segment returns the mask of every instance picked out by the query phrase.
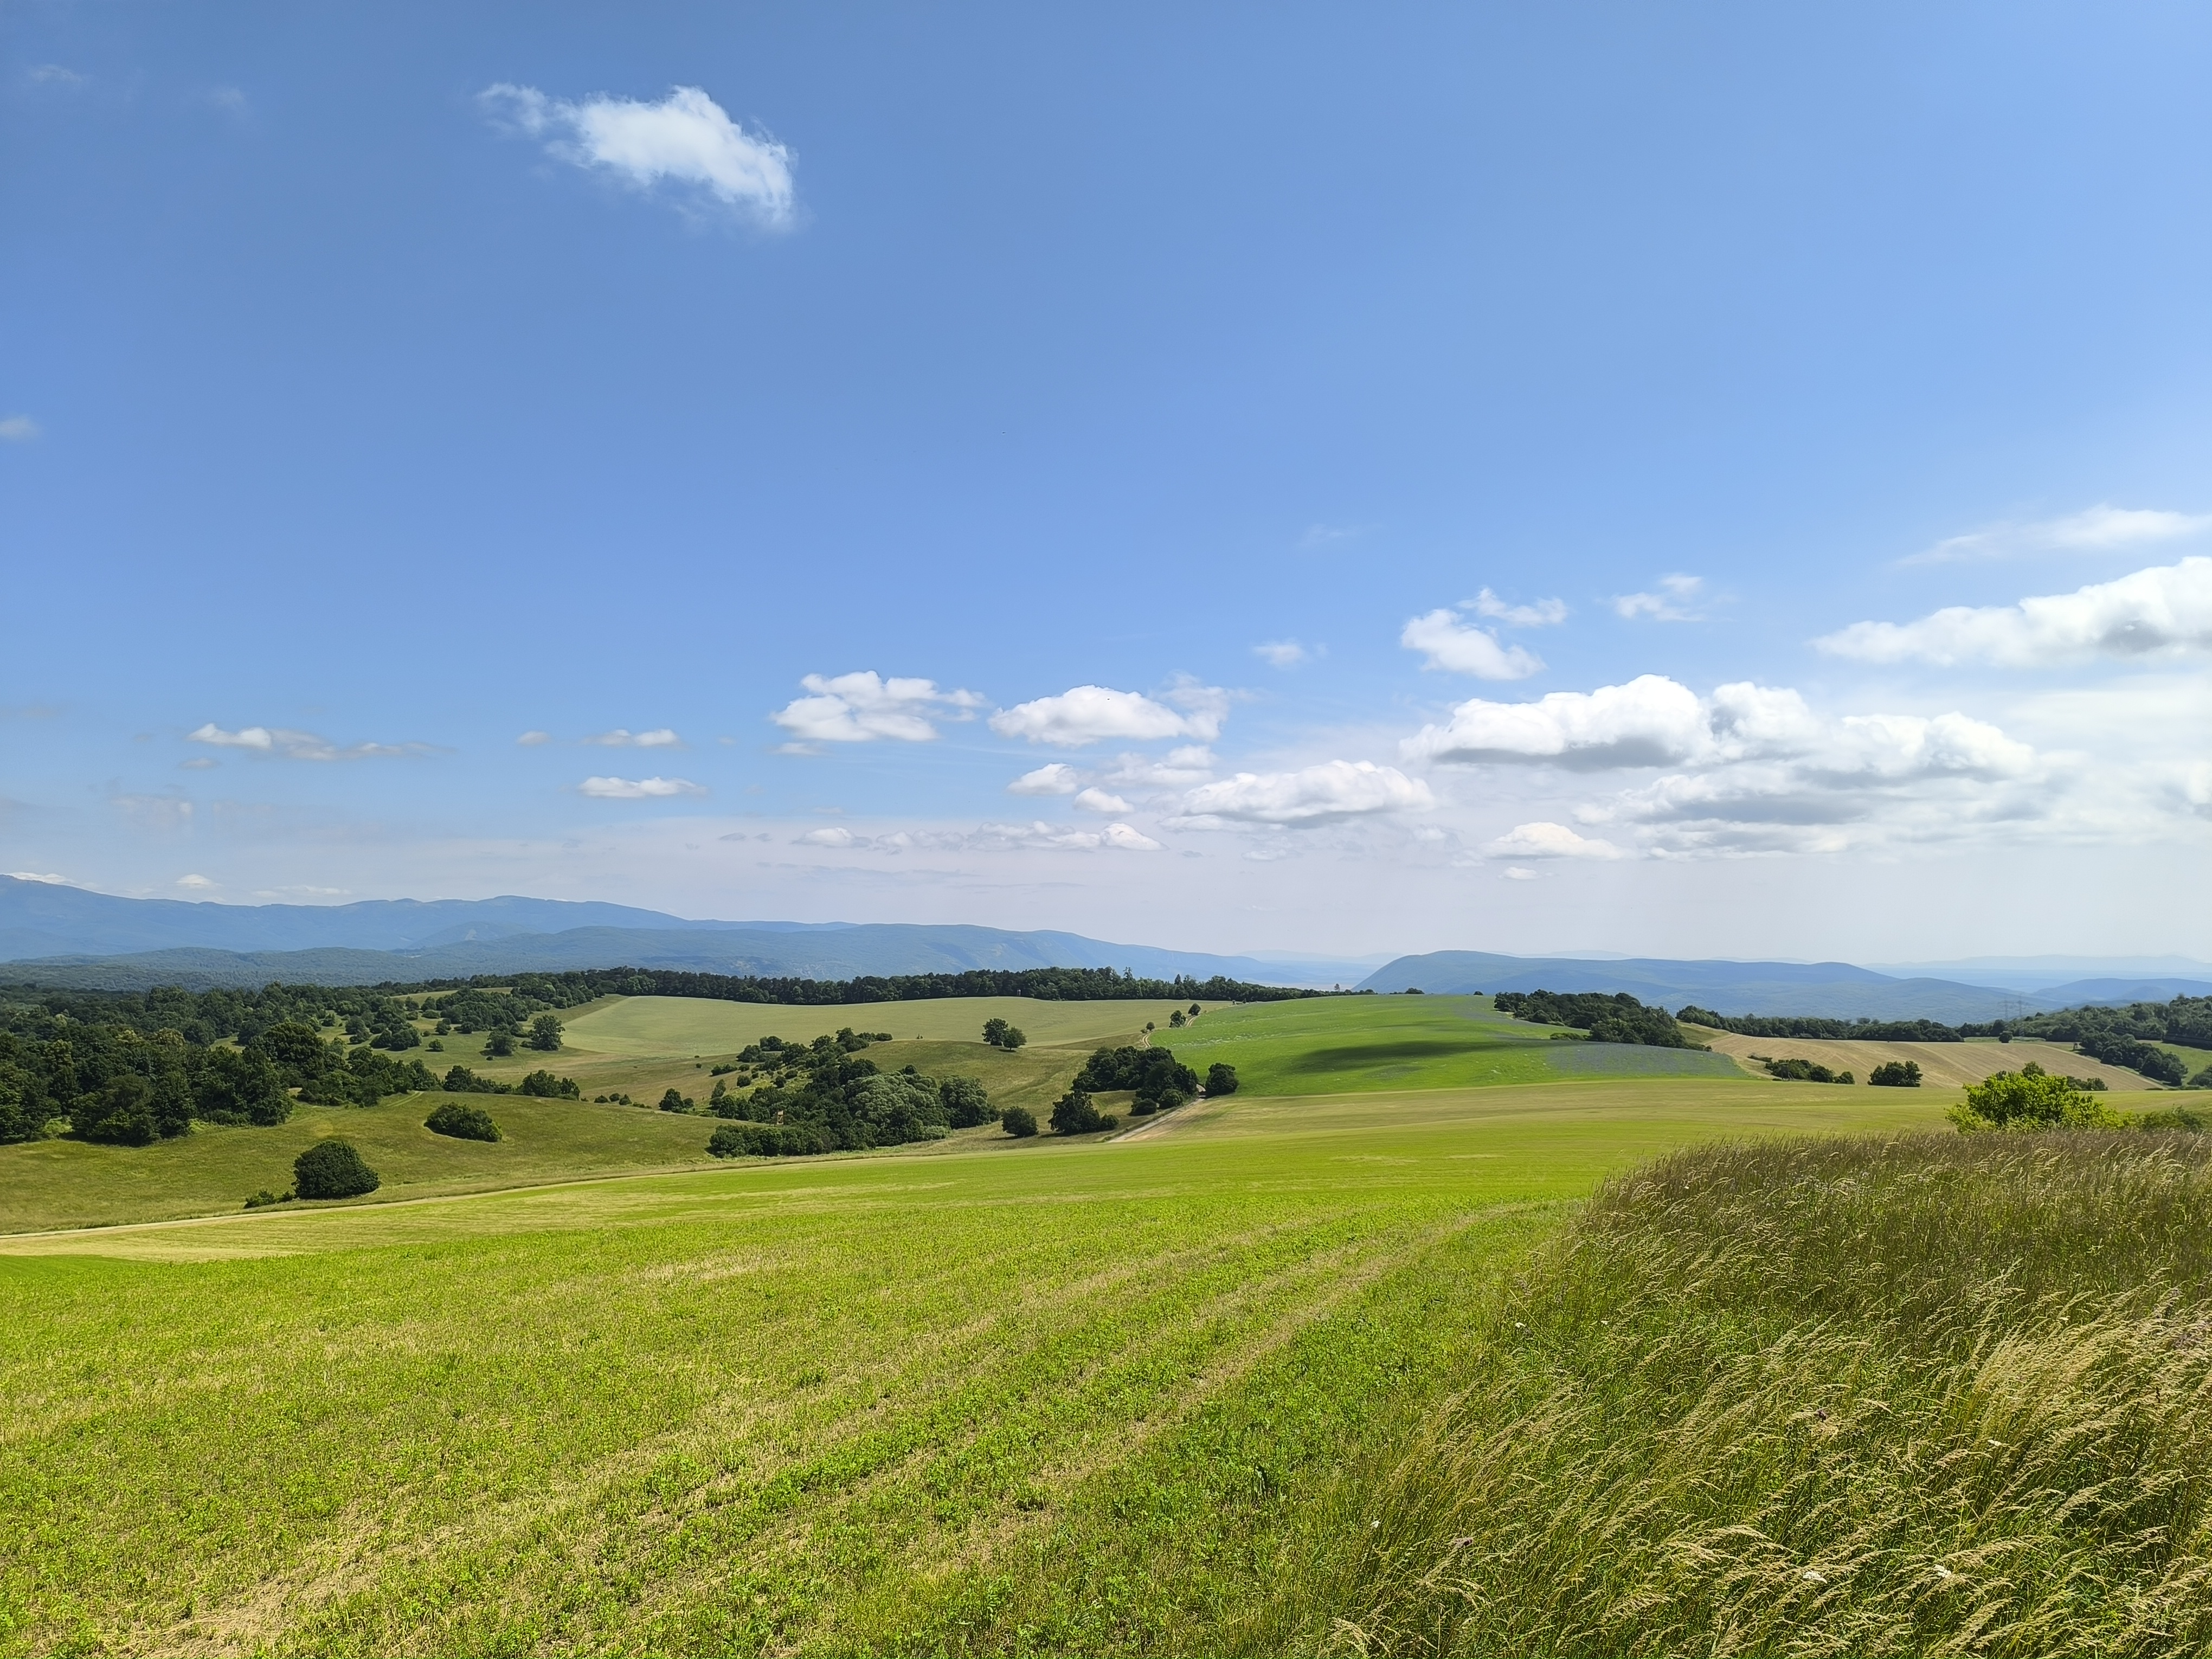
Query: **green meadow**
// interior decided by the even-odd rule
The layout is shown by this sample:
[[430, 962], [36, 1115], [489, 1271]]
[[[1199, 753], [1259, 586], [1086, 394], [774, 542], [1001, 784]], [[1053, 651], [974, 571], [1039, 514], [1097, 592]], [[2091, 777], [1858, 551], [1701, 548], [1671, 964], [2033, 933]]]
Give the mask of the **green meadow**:
[[[1181, 1059], [1237, 1064], [1245, 1087], [1101, 1139], [1014, 1140], [990, 1128], [891, 1152], [706, 1165], [707, 1119], [585, 1103], [485, 1099], [509, 1138], [489, 1146], [427, 1135], [422, 1096], [135, 1150], [52, 1142], [0, 1149], [1, 1376], [12, 1405], [0, 1474], [0, 1647], [9, 1651], [274, 1653], [1282, 1651], [1468, 1648], [1508, 1627], [1452, 1615], [1429, 1565], [1409, 1579], [1362, 1553], [1392, 1492], [1421, 1550], [1458, 1528], [1460, 1476], [1424, 1451], [1470, 1389], [1500, 1389], [1501, 1298], [1547, 1272], [1594, 1189], [1678, 1148], [1704, 1145], [1920, 1144], [1954, 1092], [1844, 1089], [1719, 1074], [1571, 1074], [1540, 1030], [1503, 1023], [1474, 999], [1391, 997], [1207, 1011], [1188, 1033], [1133, 1005], [1018, 1006], [1031, 1048], [1001, 1057], [963, 1034], [984, 1005], [811, 1011], [604, 1004], [576, 1020], [556, 1070], [686, 1075], [757, 1036], [857, 1025], [963, 1066], [1017, 1062], [1009, 1087], [1062, 1087], [1091, 1048], [1156, 1022]], [[236, 1212], [309, 1139], [336, 1131], [356, 1141], [386, 1180], [370, 1200]], [[1620, 1636], [1644, 1627], [1593, 1617], [1575, 1628]]]

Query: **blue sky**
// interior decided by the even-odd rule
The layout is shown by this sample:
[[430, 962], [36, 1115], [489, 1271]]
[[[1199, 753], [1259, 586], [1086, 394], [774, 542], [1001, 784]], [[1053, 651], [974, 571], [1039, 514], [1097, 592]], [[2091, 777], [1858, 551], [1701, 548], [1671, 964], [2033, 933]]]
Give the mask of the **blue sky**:
[[0, 670], [0, 866], [118, 891], [228, 900], [538, 894], [615, 899], [704, 915], [990, 922], [1224, 950], [1567, 949], [1860, 957], [2191, 950], [2203, 938], [2212, 808], [2212, 15], [2179, 7], [1232, 8], [456, 8], [27, 4], [8, 11], [0, 77], [0, 502], [10, 620]]

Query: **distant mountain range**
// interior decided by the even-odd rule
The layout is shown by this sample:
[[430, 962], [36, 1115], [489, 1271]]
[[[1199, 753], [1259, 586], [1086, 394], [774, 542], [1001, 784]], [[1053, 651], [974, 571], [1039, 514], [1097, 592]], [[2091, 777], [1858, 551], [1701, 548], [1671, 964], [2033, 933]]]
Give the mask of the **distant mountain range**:
[[1114, 968], [1152, 978], [1224, 976], [1269, 984], [1443, 993], [1537, 990], [1624, 992], [1673, 1008], [1692, 1001], [1723, 1012], [1984, 1020], [2064, 1006], [2212, 994], [2212, 966], [2172, 958], [2142, 960], [2156, 975], [2109, 975], [2050, 985], [2050, 964], [1990, 965], [1996, 983], [1885, 973], [1843, 963], [1676, 961], [1597, 956], [1525, 957], [1466, 951], [1402, 957], [1375, 969], [1374, 959], [1215, 955], [1104, 942], [1071, 933], [957, 926], [696, 921], [633, 907], [508, 896], [480, 901], [371, 901], [340, 906], [246, 906], [122, 897], [0, 876], [0, 978], [64, 988], [137, 989], [160, 984], [252, 987], [272, 981], [355, 984], [621, 965], [807, 978], [1052, 967]]

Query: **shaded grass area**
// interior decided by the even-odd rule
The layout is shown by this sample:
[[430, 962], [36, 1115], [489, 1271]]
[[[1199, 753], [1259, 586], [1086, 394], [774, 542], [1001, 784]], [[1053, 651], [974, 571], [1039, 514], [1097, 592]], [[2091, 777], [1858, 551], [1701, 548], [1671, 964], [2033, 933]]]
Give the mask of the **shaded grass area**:
[[1201, 1074], [1216, 1061], [1236, 1066], [1243, 1091], [1263, 1095], [1304, 1095], [1374, 1089], [1457, 1088], [1530, 1083], [1583, 1071], [1616, 1075], [1738, 1075], [1738, 1068], [1723, 1058], [1632, 1047], [1552, 1041], [1552, 1028], [1520, 1022], [1497, 1012], [1487, 996], [1396, 996], [1335, 998], [1283, 1004], [1250, 1005], [1209, 1011], [1191, 1028], [1154, 1034]]
[[2201, 1138], [2133, 1134], [1777, 1140], [1682, 1151], [1606, 1187], [1578, 1221], [1485, 1299], [1479, 1360], [1459, 1398], [1319, 1505], [1287, 1595], [1240, 1627], [1240, 1644], [1256, 1651], [1322, 1649], [1399, 1653], [1769, 1651], [1857, 1653], [2202, 1652], [2212, 1641], [2212, 1151]]

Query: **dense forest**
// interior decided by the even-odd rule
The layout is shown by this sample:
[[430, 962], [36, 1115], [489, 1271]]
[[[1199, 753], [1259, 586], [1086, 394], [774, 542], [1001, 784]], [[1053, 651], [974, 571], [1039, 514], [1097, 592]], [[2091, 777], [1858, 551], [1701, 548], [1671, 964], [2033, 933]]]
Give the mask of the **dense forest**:
[[[841, 1150], [859, 1150], [941, 1139], [951, 1130], [998, 1121], [983, 1085], [969, 1079], [927, 1077], [911, 1066], [889, 1074], [858, 1052], [881, 1036], [847, 1030], [803, 1044], [768, 1037], [741, 1053], [740, 1064], [759, 1070], [736, 1075], [759, 1084], [748, 1093], [730, 1092], [719, 1078], [708, 1109], [726, 1121], [712, 1133], [708, 1150], [717, 1156], [799, 1156]], [[668, 1109], [686, 1109], [690, 1103], [664, 1103]]]
[[1963, 1041], [1962, 1029], [1928, 1020], [1879, 1021], [1864, 1018], [1850, 1020], [1806, 1016], [1727, 1016], [1692, 1005], [1681, 1007], [1675, 1018], [1681, 1022], [1745, 1036], [1818, 1040], [1952, 1042]]
[[1593, 1042], [1671, 1048], [1699, 1048], [1663, 1008], [1647, 1006], [1629, 994], [1560, 994], [1540, 989], [1528, 993], [1500, 992], [1492, 1000], [1498, 1009], [1520, 1020], [1583, 1030]]
[[573, 1006], [606, 995], [652, 995], [787, 1006], [830, 1006], [974, 997], [1023, 997], [1042, 1000], [1191, 1000], [1238, 1003], [1285, 1000], [1340, 994], [1256, 984], [1216, 976], [1203, 981], [1182, 976], [1169, 981], [1135, 977], [1125, 970], [1056, 968], [859, 977], [846, 981], [729, 975], [702, 972], [618, 968], [549, 975], [532, 974], [384, 987], [390, 992], [456, 991], [506, 985], [556, 1007]]

